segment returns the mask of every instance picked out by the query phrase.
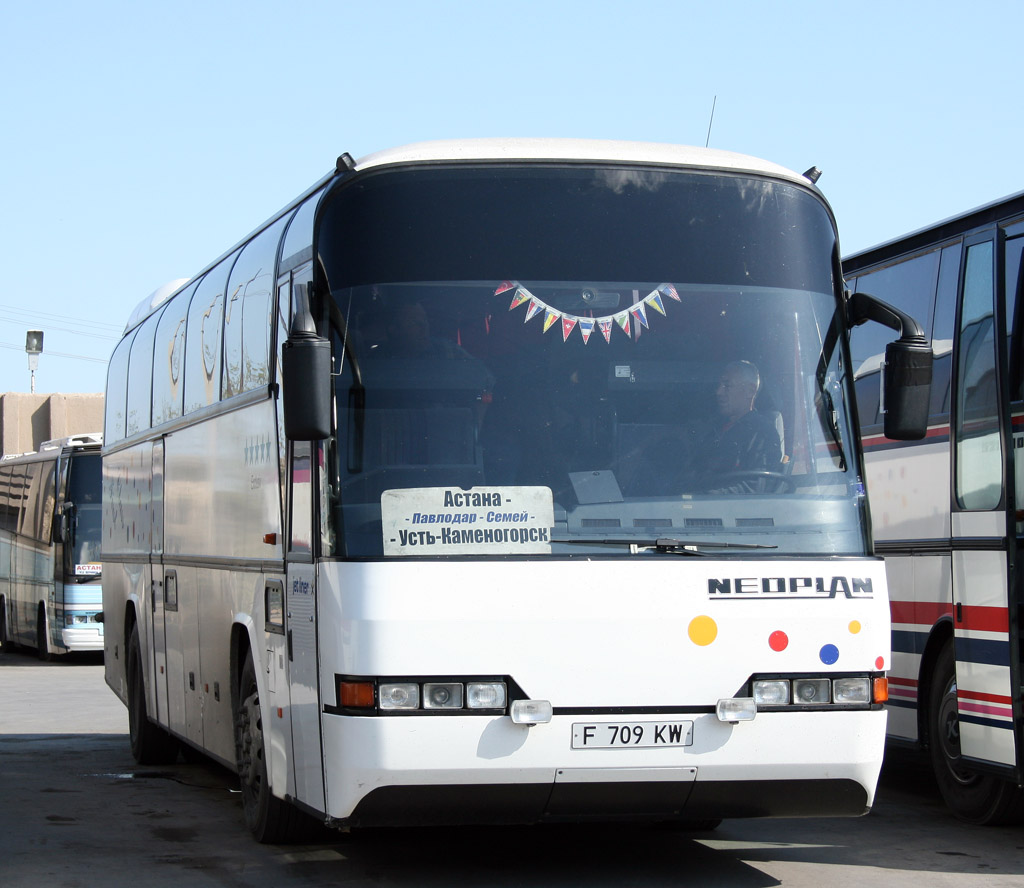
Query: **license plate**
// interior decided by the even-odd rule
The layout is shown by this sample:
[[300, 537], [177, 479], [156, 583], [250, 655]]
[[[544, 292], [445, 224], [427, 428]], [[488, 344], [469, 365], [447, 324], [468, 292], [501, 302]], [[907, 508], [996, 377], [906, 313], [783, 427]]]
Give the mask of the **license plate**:
[[693, 721], [688, 721], [672, 722], [574, 723], [572, 727], [572, 749], [615, 748], [683, 747], [692, 745], [693, 735]]

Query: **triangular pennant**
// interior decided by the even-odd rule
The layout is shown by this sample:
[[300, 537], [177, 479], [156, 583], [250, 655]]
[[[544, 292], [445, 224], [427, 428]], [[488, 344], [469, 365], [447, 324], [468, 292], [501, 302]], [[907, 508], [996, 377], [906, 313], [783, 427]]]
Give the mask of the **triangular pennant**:
[[597, 325], [605, 339], [609, 344], [610, 342], [613, 321], [608, 318], [597, 319]]
[[587, 344], [595, 326], [595, 321], [592, 319], [580, 318], [578, 322], [579, 328], [585, 344]]
[[512, 282], [507, 280], [502, 282], [495, 291], [494, 295], [499, 295], [512, 289], [517, 285]]
[[643, 302], [634, 304], [629, 310], [630, 314], [637, 320], [638, 324], [649, 329], [649, 325], [647, 321], [644, 303]]
[[614, 320], [628, 336], [630, 333], [630, 329], [629, 312], [627, 311], [614, 316]]
[[546, 307], [544, 304], [535, 298], [532, 298], [523, 323], [527, 322], [537, 315], [540, 311]]
[[531, 298], [530, 294], [522, 288], [517, 288], [514, 295], [510, 306], [509, 311], [513, 310]]
[[658, 289], [658, 290], [676, 301], [682, 301], [675, 287], [669, 283], [663, 283]]
[[578, 318], [571, 316], [562, 316], [562, 323], [563, 341], [567, 341], [570, 334], [577, 324]]
[[663, 304], [660, 293], [656, 291], [647, 297], [644, 301], [664, 316], [667, 316]]
[[546, 315], [544, 323], [543, 332], [547, 332], [561, 316], [561, 313], [549, 307], [546, 307]]

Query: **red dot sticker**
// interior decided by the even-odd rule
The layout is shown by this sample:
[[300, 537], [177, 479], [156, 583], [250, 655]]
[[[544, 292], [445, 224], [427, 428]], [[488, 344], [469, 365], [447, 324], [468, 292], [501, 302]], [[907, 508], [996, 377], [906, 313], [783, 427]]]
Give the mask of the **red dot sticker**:
[[772, 650], [778, 652], [785, 650], [788, 646], [789, 640], [787, 634], [780, 630], [772, 633], [769, 637], [769, 645]]
[[884, 657], [880, 656], [875, 660], [875, 665], [878, 670], [883, 670], [885, 661]]

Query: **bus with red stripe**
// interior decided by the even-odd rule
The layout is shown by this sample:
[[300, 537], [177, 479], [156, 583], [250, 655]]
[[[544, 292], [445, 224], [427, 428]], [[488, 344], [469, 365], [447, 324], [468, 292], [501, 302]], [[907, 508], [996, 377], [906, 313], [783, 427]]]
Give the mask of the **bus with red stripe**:
[[1022, 573], [1024, 569], [1024, 343], [1021, 260], [1024, 249], [1024, 191], [844, 259], [844, 274], [850, 294], [870, 294], [918, 318], [933, 343], [933, 373], [927, 433], [917, 441], [893, 441], [884, 435], [885, 396], [879, 381], [884, 343], [869, 325], [851, 332], [851, 350], [876, 552], [886, 557], [892, 616], [892, 659], [888, 729], [890, 743], [911, 744], [927, 749], [942, 795], [959, 817], [975, 823], [1008, 823], [1024, 819], [1024, 703], [1022, 689]]

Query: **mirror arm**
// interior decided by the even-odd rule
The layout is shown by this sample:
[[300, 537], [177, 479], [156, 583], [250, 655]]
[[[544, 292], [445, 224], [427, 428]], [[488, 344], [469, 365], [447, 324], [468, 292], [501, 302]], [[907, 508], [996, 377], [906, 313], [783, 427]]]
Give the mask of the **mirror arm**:
[[901, 340], [926, 342], [926, 337], [918, 322], [910, 315], [869, 294], [858, 292], [850, 296], [848, 302], [849, 319], [852, 325], [858, 325], [871, 320], [898, 331]]

